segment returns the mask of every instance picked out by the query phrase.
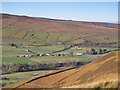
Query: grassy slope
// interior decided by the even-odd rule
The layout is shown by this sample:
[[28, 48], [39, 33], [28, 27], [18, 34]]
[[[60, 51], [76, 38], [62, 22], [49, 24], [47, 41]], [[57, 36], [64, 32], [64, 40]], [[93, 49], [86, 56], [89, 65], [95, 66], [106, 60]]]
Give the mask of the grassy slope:
[[[92, 41], [95, 42], [109, 42], [118, 41], [117, 38], [118, 29], [116, 24], [106, 23], [99, 23], [74, 21], [68, 21], [62, 20], [64, 21], [56, 20], [52, 20], [45, 18], [39, 18], [23, 16], [11, 15], [7, 14], [3, 14], [2, 18], [3, 26], [3, 36], [4, 42], [8, 41], [8, 42], [12, 41], [17, 42], [21, 42], [34, 43], [32, 42], [40, 43], [44, 43], [46, 42], [51, 43], [61, 41], [71, 40], [79, 38], [83, 38], [69, 43], [78, 43], [83, 42], [83, 39], [87, 39]], [[29, 32], [28, 33], [24, 39], [22, 39], [27, 32]], [[109, 39], [110, 40], [105, 40], [104, 37], [108, 37]], [[97, 39], [98, 37], [99, 39], [99, 40]], [[34, 34], [33, 36], [31, 35]], [[20, 41], [17, 41], [18, 40]]]
[[[74, 39], [78, 37], [79, 36], [73, 35], [75, 34], [71, 34], [63, 33], [63, 34], [48, 32], [40, 32], [28, 31], [28, 29], [16, 27], [5, 27], [7, 28], [3, 28], [3, 33], [2, 31], [3, 35], [3, 41], [4, 39], [3, 43], [7, 42], [10, 43], [8, 42], [12, 42], [16, 41], [16, 43], [21, 43], [19, 42], [23, 43], [27, 41], [29, 43], [34, 43], [32, 42], [36, 43], [34, 42], [39, 43], [43, 43], [47, 42], [49, 43], [53, 43], [57, 42], [56, 43], [60, 41], [66, 41], [71, 39], [72, 38]], [[34, 33], [34, 36], [31, 35]], [[25, 37], [26, 32], [27, 34]]]
[[[39, 53], [47, 53], [63, 49], [68, 46], [84, 42], [84, 39], [89, 40], [93, 42], [97, 42], [101, 43], [106, 42], [113, 42], [118, 41], [117, 36], [117, 29], [115, 25], [113, 24], [108, 24], [108, 26], [115, 26], [115, 28], [105, 27], [106, 24], [96, 23], [83, 22], [73, 21], [62, 21], [56, 20], [58, 21], [40, 18], [36, 18], [20, 16], [4, 15], [3, 16], [3, 23], [2, 34], [3, 43], [2, 43], [4, 47], [3, 48], [2, 55], [4, 56], [2, 57], [4, 64], [5, 62], [10, 63], [26, 63], [49, 62], [47, 61], [51, 62], [56, 61], [54, 62], [65, 61], [69, 61], [67, 60], [73, 61], [93, 59], [97, 58], [99, 56], [87, 56], [73, 57], [75, 58], [69, 57], [45, 57], [25, 58], [18, 58], [15, 56], [26, 54], [30, 54], [30, 53], [25, 51], [25, 49], [29, 49]], [[69, 54], [72, 51], [74, 51], [74, 54], [78, 53], [82, 53], [95, 47], [91, 47], [87, 48], [88, 47], [82, 47], [85, 48], [81, 50], [73, 48], [66, 51], [60, 53], [65, 53]], [[29, 44], [34, 44], [38, 45], [43, 44], [52, 44], [60, 42], [64, 42], [65, 45], [56, 45], [44, 47], [45, 46], [39, 47], [31, 47], [27, 45]], [[22, 48], [13, 48], [7, 45], [10, 43], [14, 43], [18, 45], [22, 43], [24, 47]], [[110, 38], [107, 40], [103, 39], [106, 37]], [[102, 26], [98, 26], [95, 24], [98, 24]]]
[[[101, 58], [100, 58], [93, 62], [82, 67], [70, 70], [56, 74], [45, 77], [35, 80], [34, 80], [31, 82], [21, 86], [19, 88], [37, 88], [58, 88], [62, 87], [69, 88], [117, 88], [118, 84], [118, 68], [117, 63], [118, 65], [118, 52], [114, 52], [109, 54], [108, 54], [105, 56]], [[15, 87], [25, 82], [23, 81], [24, 82], [17, 83], [12, 85], [6, 86], [6, 88]], [[33, 77], [33, 78], [27, 80], [31, 80], [37, 77]]]
[[[69, 41], [69, 43], [75, 44], [83, 42], [84, 41], [83, 39], [85, 38], [80, 38], [82, 37], [78, 34], [79, 35], [68, 33], [62, 33], [46, 32], [38, 32], [30, 31], [29, 29], [17, 27], [6, 27], [4, 28], [3, 29], [3, 41], [4, 39], [3, 43], [9, 41], [7, 42], [12, 42], [16, 41], [18, 43], [23, 42], [23, 43], [27, 41], [28, 43], [32, 42], [31, 43], [35, 42], [33, 43], [37, 42], [35, 43], [43, 43], [47, 42], [50, 43], [55, 43], [56, 41], [56, 43], [60, 41]], [[106, 35], [108, 34], [103, 34], [102, 36], [102, 34], [98, 36], [94, 35], [92, 35], [88, 37], [86, 37], [86, 39], [94, 42], [100, 42], [98, 43], [109, 42], [113, 42], [118, 41], [117, 34], [113, 34], [113, 35], [110, 34]], [[103, 39], [106, 37], [110, 38], [107, 40]], [[29, 33], [25, 36], [25, 38], [24, 36], [27, 32]], [[34, 36], [31, 35], [34, 33]], [[24, 38], [23, 40], [23, 36]], [[79, 38], [81, 39], [78, 39]], [[76, 39], [78, 40], [75, 40]], [[18, 40], [20, 41], [17, 41]]]
[[[80, 70], [82, 72], [79, 73], [80, 77], [70, 86], [67, 88], [118, 88], [119, 81], [118, 80], [118, 69], [119, 69], [118, 65], [119, 61], [118, 60], [119, 58], [118, 57], [120, 56], [119, 52], [120, 54], [120, 51], [116, 51], [118, 52], [114, 52], [107, 55], [103, 57], [98, 59], [94, 62], [87, 65], [82, 68], [80, 68]], [[82, 71], [81, 70], [85, 70], [84, 72]]]

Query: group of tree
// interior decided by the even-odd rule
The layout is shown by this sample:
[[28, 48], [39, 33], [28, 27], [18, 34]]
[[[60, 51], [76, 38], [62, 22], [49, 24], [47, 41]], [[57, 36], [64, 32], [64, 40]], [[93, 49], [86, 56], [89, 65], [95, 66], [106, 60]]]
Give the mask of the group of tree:
[[2, 74], [4, 74], [8, 73], [9, 75], [9, 73], [20, 72], [35, 71], [40, 70], [51, 70], [60, 69], [60, 67], [65, 67], [76, 66], [80, 66], [85, 64], [89, 62], [79, 62], [81, 61], [77, 62], [78, 61], [74, 62], [66, 62], [62, 63], [64, 62], [58, 63], [53, 63], [43, 64], [39, 63], [33, 64], [20, 64], [22, 63], [14, 64], [9, 64], [3, 63], [2, 66]]
[[100, 49], [98, 50], [94, 49], [89, 50], [91, 51], [86, 51], [85, 55], [86, 54], [95, 55], [100, 54], [104, 54], [108, 52], [107, 49]]

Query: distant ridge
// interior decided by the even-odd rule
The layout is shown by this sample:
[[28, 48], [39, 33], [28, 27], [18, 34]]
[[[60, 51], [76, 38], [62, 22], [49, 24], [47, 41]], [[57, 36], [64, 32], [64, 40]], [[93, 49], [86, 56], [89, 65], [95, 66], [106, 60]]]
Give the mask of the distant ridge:
[[[3, 25], [3, 29], [5, 27], [23, 27], [31, 29], [33, 31], [41, 31], [56, 32], [62, 32], [60, 31], [64, 32], [75, 33], [79, 34], [80, 32], [80, 31], [84, 29], [85, 32], [87, 28], [87, 30], [88, 30], [94, 27], [97, 28], [97, 27], [108, 28], [108, 29], [111, 28], [118, 29], [118, 24], [107, 23], [89, 22], [80, 21], [64, 20], [54, 19], [46, 18], [34, 17], [22, 16], [18, 15], [4, 14], [0, 14], [0, 18], [1, 17], [3, 18], [1, 19], [0, 20], [2, 20]], [[94, 32], [93, 30], [92, 32]]]
[[[76, 20], [71, 20], [59, 19], [50, 18], [40, 17], [33, 17], [25, 15], [17, 15], [4, 13], [0, 13], [0, 15], [3, 15], [3, 17], [6, 16], [15, 16], [20, 17], [33, 18], [38, 18], [50, 20], [57, 21], [78, 21]], [[98, 22], [86, 21], [79, 21], [77, 22], [90, 23], [98, 23], [111, 24], [118, 24], [116, 23], [101, 22]]]

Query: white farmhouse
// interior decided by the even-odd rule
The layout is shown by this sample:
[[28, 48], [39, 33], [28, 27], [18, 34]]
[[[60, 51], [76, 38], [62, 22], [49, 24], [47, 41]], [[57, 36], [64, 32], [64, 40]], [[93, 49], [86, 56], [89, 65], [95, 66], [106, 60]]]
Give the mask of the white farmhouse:
[[82, 53], [78, 53], [75, 55], [79, 56], [80, 55], [84, 55]]

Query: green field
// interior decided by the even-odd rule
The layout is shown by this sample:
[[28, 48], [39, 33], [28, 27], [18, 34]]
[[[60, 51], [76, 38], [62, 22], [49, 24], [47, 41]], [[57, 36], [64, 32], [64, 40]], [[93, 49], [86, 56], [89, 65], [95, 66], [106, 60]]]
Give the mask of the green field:
[[[42, 32], [44, 31], [39, 32], [31, 30], [27, 28], [15, 27], [4, 27], [2, 33], [3, 40], [3, 44], [6, 43], [6, 44], [11, 42], [14, 43], [20, 44], [22, 43], [23, 45], [30, 44], [34, 44], [32, 43], [36, 44], [55, 43], [59, 42], [60, 41], [65, 43], [63, 44], [76, 44], [84, 42], [84, 39], [89, 40], [96, 43], [114, 42], [118, 41], [118, 36], [119, 35], [115, 34], [112, 35], [108, 33], [99, 35], [95, 35], [94, 33], [92, 34], [93, 33], [89, 31], [90, 36], [89, 36], [85, 38], [84, 38], [78, 34], [79, 35], [75, 34], [67, 33], [62, 33], [46, 32]], [[98, 28], [96, 29], [96, 28], [92, 28], [93, 30], [95, 29], [97, 30]], [[100, 29], [102, 30], [104, 29], [102, 28], [103, 29], [100, 28], [99, 29], [100, 31]], [[112, 32], [111, 29], [110, 32]], [[106, 38], [108, 39], [105, 39]]]
[[[15, 48], [5, 45], [7, 46], [3, 46], [2, 53], [2, 62], [5, 63], [45, 63], [60, 62], [64, 62], [79, 61], [94, 60], [99, 57], [103, 55], [89, 55], [75, 56], [71, 57], [73, 56], [69, 57], [71, 56], [41, 56], [28, 58], [26, 57], [21, 57], [23, 58], [17, 57], [17, 56], [26, 54], [31, 55], [31, 53], [26, 51], [28, 49], [32, 50], [38, 53], [48, 53], [58, 50], [64, 49], [64, 46], [62, 45], [45, 46], [37, 47], [33, 46], [35, 47], [26, 46], [22, 48]], [[95, 47], [97, 48], [93, 47], [82, 47], [78, 49], [76, 48], [72, 48], [67, 50], [67, 51], [60, 52], [58, 53], [65, 54], [69, 54], [70, 52], [74, 52], [74, 54], [79, 53], [83, 53], [92, 48], [98, 49], [100, 48]], [[109, 50], [114, 50], [114, 48], [106, 48]]]
[[[13, 27], [4, 27], [3, 30], [3, 41], [2, 46], [3, 44], [2, 53], [2, 62], [5, 63], [45, 63], [60, 62], [64, 62], [79, 61], [94, 60], [103, 55], [86, 55], [80, 56], [68, 57], [48, 56], [38, 57], [26, 58], [22, 58], [16, 57], [20, 55], [24, 55], [26, 54], [31, 55], [31, 53], [27, 51], [28, 49], [38, 53], [50, 53], [56, 51], [61, 50], [70, 46], [71, 45], [78, 44], [84, 42], [84, 39], [86, 39], [96, 43], [100, 43], [109, 42], [117, 41], [117, 36], [115, 35], [110, 35], [108, 34], [99, 36], [95, 36], [95, 35], [84, 38], [81, 37], [81, 36], [69, 33], [63, 33], [45, 32], [32, 32], [34, 31], [27, 29], [29, 28]], [[93, 48], [95, 49], [99, 49], [102, 47], [94, 47], [90, 46], [92, 47], [86, 47], [74, 48], [74, 47], [65, 51], [57, 53], [65, 54], [69, 54], [70, 52], [74, 52], [74, 54], [79, 53], [84, 53], [89, 50]], [[11, 43], [13, 43], [18, 45], [18, 46], [22, 44], [22, 47], [18, 48], [14, 48], [9, 45]], [[41, 47], [35, 46], [27, 46], [30, 44], [39, 45], [50, 44], [54, 44], [50, 46], [39, 46]], [[59, 42], [63, 42], [65, 44], [58, 45], [54, 45]], [[106, 48], [109, 50], [113, 50], [116, 48]], [[106, 40], [104, 39], [104, 37], [108, 37], [110, 39]], [[92, 28], [95, 29], [97, 28]]]
[[[71, 39], [75, 39], [79, 37], [73, 34], [65, 33], [60, 33], [46, 32], [34, 32], [31, 30], [29, 30], [25, 28], [11, 27], [6, 27], [4, 28], [3, 29], [3, 33], [2, 31], [3, 35], [3, 39], [6, 39], [2, 42], [6, 43], [4, 42], [10, 42], [21, 43], [25, 44], [34, 43], [40, 43], [38, 44], [43, 43], [55, 43], [59, 41], [66, 41]], [[33, 36], [31, 35], [34, 34]]]
[[5, 84], [10, 84], [22, 81], [23, 80], [25, 80], [31, 77], [42, 74], [47, 73], [52, 71], [54, 70], [47, 70], [43, 71], [38, 71], [26, 72], [22, 72], [10, 74], [1, 75], [0, 78], [9, 78], [9, 80], [2, 80], [2, 84], [4, 85]]

